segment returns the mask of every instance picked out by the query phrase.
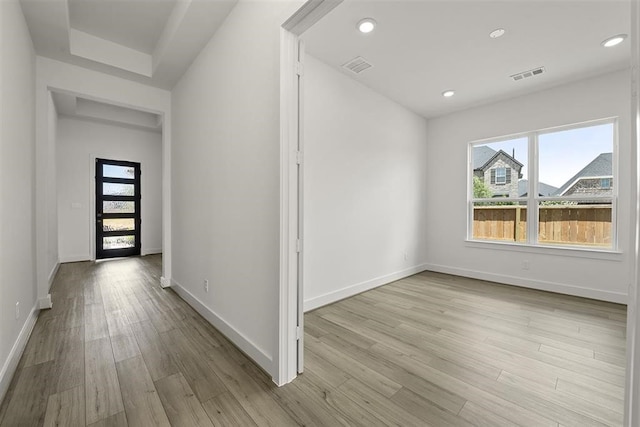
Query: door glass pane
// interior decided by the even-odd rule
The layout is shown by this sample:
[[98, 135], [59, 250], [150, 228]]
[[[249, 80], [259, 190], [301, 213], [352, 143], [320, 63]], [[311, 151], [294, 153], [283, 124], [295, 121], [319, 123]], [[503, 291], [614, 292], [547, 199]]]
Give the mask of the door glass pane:
[[130, 196], [135, 196], [134, 184], [130, 184], [112, 183], [105, 182], [103, 185], [103, 195], [111, 195]]
[[131, 201], [103, 201], [103, 213], [135, 213], [135, 202]]
[[114, 249], [118, 249], [131, 248], [135, 246], [135, 236], [111, 236], [109, 237], [103, 237], [103, 249], [107, 250]]
[[103, 219], [103, 231], [116, 231], [131, 230], [135, 230], [135, 220], [132, 218], [116, 218], [112, 219]]
[[103, 167], [103, 177], [115, 178], [119, 178], [134, 179], [135, 177], [135, 171], [133, 167], [129, 166], [118, 166], [114, 165], [104, 164]]

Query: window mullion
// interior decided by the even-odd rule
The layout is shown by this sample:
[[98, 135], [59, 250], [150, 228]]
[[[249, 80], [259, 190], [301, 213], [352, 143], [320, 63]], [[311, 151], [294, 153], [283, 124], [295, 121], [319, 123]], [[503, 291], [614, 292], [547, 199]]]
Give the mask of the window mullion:
[[533, 133], [528, 136], [528, 160], [529, 158], [528, 176], [529, 188], [527, 204], [527, 242], [530, 244], [538, 244], [538, 222], [539, 218], [538, 201], [538, 196], [539, 192], [538, 187], [539, 178], [538, 165], [538, 133]]

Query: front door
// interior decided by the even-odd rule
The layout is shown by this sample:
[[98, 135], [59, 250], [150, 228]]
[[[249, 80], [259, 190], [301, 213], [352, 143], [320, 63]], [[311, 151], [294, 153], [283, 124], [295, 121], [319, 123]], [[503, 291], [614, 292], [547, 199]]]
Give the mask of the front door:
[[96, 259], [140, 255], [141, 244], [140, 237], [140, 227], [141, 223], [140, 210], [141, 193], [140, 188], [140, 164], [132, 162], [102, 159], [96, 159]]

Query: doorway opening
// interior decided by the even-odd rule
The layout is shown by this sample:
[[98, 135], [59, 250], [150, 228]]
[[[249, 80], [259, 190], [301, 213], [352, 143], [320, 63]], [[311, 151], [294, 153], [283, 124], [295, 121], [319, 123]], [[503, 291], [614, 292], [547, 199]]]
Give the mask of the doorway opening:
[[96, 232], [96, 259], [141, 255], [141, 211], [140, 207], [141, 195], [141, 187], [140, 182], [141, 174], [140, 163], [126, 161], [102, 159], [97, 158], [95, 174], [96, 186], [96, 216], [95, 220]]

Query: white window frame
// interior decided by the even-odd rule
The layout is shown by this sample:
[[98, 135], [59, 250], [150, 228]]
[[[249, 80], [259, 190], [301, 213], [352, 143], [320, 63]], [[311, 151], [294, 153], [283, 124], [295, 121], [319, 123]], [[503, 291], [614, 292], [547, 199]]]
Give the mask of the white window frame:
[[[575, 250], [582, 252], [618, 252], [618, 217], [617, 212], [618, 186], [613, 182], [619, 182], [618, 173], [618, 117], [612, 117], [526, 132], [473, 141], [468, 144], [468, 176], [467, 183], [468, 187], [467, 196], [468, 205], [467, 218], [467, 241], [490, 245], [513, 245], [548, 249]], [[473, 234], [474, 203], [496, 203], [496, 198], [473, 198], [473, 150], [475, 146], [495, 143], [519, 138], [528, 138], [528, 176], [523, 177], [528, 180], [527, 196], [510, 198], [507, 201], [520, 204], [527, 208], [527, 223], [526, 240], [522, 242], [484, 239], [474, 239]], [[539, 176], [538, 140], [540, 135], [600, 125], [613, 124], [612, 159], [612, 195], [584, 197], [576, 196], [551, 197], [539, 196], [538, 186]], [[542, 202], [549, 201], [579, 201], [586, 200], [601, 199], [611, 204], [611, 247], [591, 247], [583, 245], [563, 245], [540, 242], [538, 238], [539, 218], [539, 207]], [[498, 183], [496, 170], [496, 184]]]
[[[507, 181], [507, 168], [505, 167], [498, 167], [496, 168], [495, 169], [495, 185], [506, 185]], [[499, 180], [499, 176], [498, 171], [500, 171], [504, 172], [504, 174], [500, 176], [504, 179], [501, 181]]]

